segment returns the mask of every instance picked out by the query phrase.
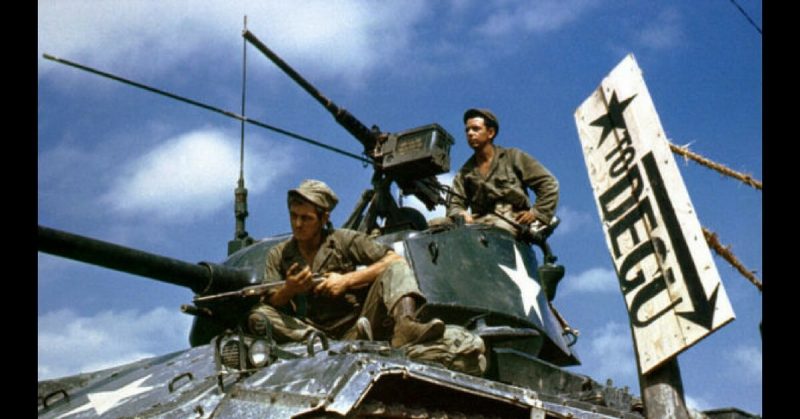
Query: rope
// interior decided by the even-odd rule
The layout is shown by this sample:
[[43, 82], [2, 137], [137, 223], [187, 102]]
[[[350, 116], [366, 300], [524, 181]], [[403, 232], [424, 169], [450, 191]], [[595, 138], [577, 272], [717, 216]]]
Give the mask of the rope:
[[668, 141], [670, 148], [673, 152], [695, 161], [700, 164], [719, 172], [724, 175], [735, 178], [752, 187], [758, 190], [762, 190], [762, 182], [749, 175], [737, 172], [721, 164], [712, 161], [706, 158], [688, 150], [688, 147], [684, 147], [678, 146]]
[[730, 246], [723, 247], [720, 243], [716, 234], [703, 227], [702, 230], [706, 240], [710, 247], [719, 255], [734, 267], [754, 285], [757, 287], [759, 291], [762, 291], [762, 284], [752, 271], [746, 269], [742, 263], [734, 256], [730, 250]]

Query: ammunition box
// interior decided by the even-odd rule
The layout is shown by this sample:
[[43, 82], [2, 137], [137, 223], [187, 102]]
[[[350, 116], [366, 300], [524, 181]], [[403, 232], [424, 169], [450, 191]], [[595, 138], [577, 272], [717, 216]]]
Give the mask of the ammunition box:
[[382, 147], [383, 161], [383, 169], [386, 174], [399, 181], [420, 179], [448, 172], [450, 168], [450, 148], [454, 142], [453, 137], [436, 123], [407, 130], [391, 135]]

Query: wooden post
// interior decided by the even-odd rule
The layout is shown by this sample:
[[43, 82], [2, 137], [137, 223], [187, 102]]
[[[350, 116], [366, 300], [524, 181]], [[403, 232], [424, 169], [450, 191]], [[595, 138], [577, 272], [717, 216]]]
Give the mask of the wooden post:
[[646, 374], [640, 375], [640, 385], [647, 418], [660, 418], [691, 419], [685, 404], [682, 382], [677, 357], [673, 357]]

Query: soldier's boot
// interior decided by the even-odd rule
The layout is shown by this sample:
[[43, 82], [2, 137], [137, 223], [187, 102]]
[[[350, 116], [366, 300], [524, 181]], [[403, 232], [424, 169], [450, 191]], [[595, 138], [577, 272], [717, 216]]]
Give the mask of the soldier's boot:
[[395, 322], [392, 339], [391, 340], [391, 346], [397, 348], [407, 345], [421, 343], [439, 339], [443, 336], [445, 329], [445, 323], [438, 319], [434, 319], [426, 323], [421, 323], [416, 320], [416, 302], [412, 296], [404, 296], [398, 302], [392, 310], [392, 316]]
[[369, 321], [366, 317], [359, 317], [356, 323], [357, 335], [357, 339], [361, 340], [365, 340], [372, 341], [373, 337], [371, 325]]

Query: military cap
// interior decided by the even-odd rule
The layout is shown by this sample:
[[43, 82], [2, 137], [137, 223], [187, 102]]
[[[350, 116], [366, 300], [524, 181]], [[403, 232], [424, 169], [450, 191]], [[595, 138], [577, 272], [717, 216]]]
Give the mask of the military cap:
[[288, 195], [296, 194], [305, 200], [327, 211], [332, 211], [338, 203], [338, 198], [334, 192], [322, 181], [311, 179], [307, 179], [302, 182], [298, 188], [289, 190]]
[[499, 121], [495, 114], [488, 109], [472, 108], [467, 110], [464, 114], [463, 118], [463, 122], [466, 123], [468, 119], [475, 117], [482, 117], [484, 120], [487, 127], [494, 127], [496, 133], [499, 133]]

